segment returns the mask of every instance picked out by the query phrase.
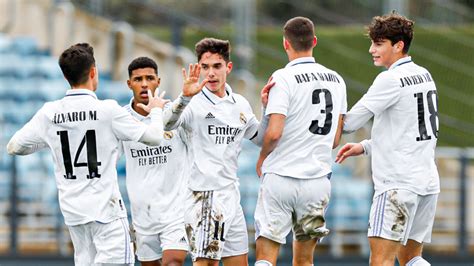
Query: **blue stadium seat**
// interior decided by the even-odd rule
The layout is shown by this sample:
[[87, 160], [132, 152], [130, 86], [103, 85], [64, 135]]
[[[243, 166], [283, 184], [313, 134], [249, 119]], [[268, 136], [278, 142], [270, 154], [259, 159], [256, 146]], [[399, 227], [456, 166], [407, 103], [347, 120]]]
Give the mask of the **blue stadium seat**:
[[34, 73], [34, 76], [40, 77], [46, 79], [52, 80], [53, 79], [64, 79], [60, 68], [58, 63], [58, 59], [48, 56], [41, 56], [37, 58], [37, 66]]
[[4, 34], [2, 33], [0, 33], [0, 54], [9, 53], [11, 50], [11, 43], [12, 43], [10, 38]]
[[21, 55], [31, 55], [38, 54], [39, 52], [38, 48], [38, 44], [35, 38], [34, 37], [26, 36], [20, 36], [12, 39], [12, 41], [11, 46], [12, 50]]

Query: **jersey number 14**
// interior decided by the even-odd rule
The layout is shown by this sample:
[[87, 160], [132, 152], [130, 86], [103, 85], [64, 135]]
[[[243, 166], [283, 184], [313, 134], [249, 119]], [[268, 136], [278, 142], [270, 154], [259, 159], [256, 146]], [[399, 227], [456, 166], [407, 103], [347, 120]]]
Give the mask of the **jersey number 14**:
[[[97, 161], [97, 151], [95, 130], [87, 130], [85, 135], [82, 140], [75, 154], [73, 163], [71, 159], [70, 147], [69, 142], [68, 131], [57, 131], [57, 135], [59, 135], [61, 144], [62, 154], [64, 166], [66, 172], [64, 176], [65, 179], [76, 179], [73, 166], [76, 167], [88, 167], [88, 172], [87, 179], [100, 178], [101, 175], [98, 172], [98, 167], [102, 163]], [[79, 157], [86, 143], [87, 157], [87, 162], [78, 162]]]

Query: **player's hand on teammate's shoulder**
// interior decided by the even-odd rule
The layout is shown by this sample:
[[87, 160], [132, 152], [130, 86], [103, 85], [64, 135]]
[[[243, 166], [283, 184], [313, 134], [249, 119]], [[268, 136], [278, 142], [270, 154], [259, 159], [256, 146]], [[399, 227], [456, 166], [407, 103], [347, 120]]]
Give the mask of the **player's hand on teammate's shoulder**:
[[170, 102], [170, 100], [164, 99], [164, 94], [165, 96], [166, 91], [162, 91], [160, 95], [159, 89], [156, 89], [154, 95], [152, 94], [151, 90], [148, 90], [148, 98], [149, 100], [147, 105], [141, 104], [143, 103], [138, 103], [137, 106], [141, 108], [147, 112], [150, 113], [153, 108], [158, 108], [163, 109], [164, 105], [169, 102]]
[[268, 101], [269, 93], [271, 89], [275, 84], [275, 82], [271, 80], [274, 78], [271, 76], [264, 87], [262, 88], [261, 93], [261, 99], [262, 105], [265, 109], [267, 107]]
[[199, 64], [198, 63], [194, 64], [190, 64], [188, 70], [189, 74], [187, 73], [185, 68], [182, 69], [183, 79], [183, 88], [182, 92], [183, 96], [187, 97], [191, 97], [199, 93], [208, 81], [208, 79], [206, 79], [202, 80], [200, 84], [199, 82], [200, 72], [201, 68]]

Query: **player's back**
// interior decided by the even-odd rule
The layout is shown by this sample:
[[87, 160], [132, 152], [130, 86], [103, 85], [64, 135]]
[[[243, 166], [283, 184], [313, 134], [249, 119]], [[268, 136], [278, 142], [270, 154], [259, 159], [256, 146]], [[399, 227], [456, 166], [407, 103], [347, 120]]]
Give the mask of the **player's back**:
[[289, 176], [297, 178], [313, 178], [323, 176], [331, 172], [331, 152], [335, 135], [337, 130], [339, 115], [345, 113], [347, 108], [345, 83], [341, 76], [335, 72], [315, 62], [313, 58], [307, 57], [291, 61], [286, 67], [277, 71], [273, 75], [273, 79], [276, 83], [270, 92], [269, 101], [265, 114], [279, 113], [286, 116], [284, 130], [276, 148], [272, 151], [263, 164], [263, 173], [274, 173], [284, 176]]
[[[364, 96], [363, 100], [365, 105], [375, 113], [375, 117], [372, 132], [372, 155], [374, 180], [376, 190], [381, 191], [387, 190], [393, 186], [408, 188], [420, 194], [433, 193], [439, 191], [439, 178], [434, 160], [434, 156], [438, 133], [437, 100], [436, 86], [429, 71], [411, 61], [411, 58], [407, 57], [398, 61], [387, 71], [380, 74], [374, 82], [373, 88], [383, 87], [385, 95], [393, 95], [390, 100], [382, 101], [380, 97], [379, 102], [385, 102], [384, 110], [381, 105], [365, 99], [373, 98], [375, 102], [375, 97]], [[396, 84], [393, 86], [379, 86], [385, 84]]]
[[115, 101], [109, 100], [102, 101], [97, 99], [96, 95], [88, 90], [76, 89], [69, 90], [63, 99], [45, 104], [31, 122], [37, 125], [37, 133], [51, 149], [55, 163], [55, 173], [59, 196], [60, 206], [67, 225], [83, 224], [91, 221], [108, 222], [119, 217], [126, 217], [126, 211], [118, 188], [116, 168], [119, 139], [138, 139], [144, 133], [144, 128], [136, 127], [132, 119]]

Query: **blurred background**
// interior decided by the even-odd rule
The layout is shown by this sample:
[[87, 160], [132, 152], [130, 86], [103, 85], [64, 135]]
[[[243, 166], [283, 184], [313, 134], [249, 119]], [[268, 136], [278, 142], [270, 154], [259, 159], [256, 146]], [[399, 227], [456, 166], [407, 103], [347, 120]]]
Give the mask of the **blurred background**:
[[[227, 0], [220, 1], [202, 0], [189, 1], [179, 0], [0, 0], [0, 265], [73, 265], [73, 248], [59, 209], [50, 153], [46, 150], [26, 157], [11, 157], [6, 152], [6, 144], [11, 137], [45, 102], [62, 98], [68, 87], [57, 64], [57, 58], [62, 51], [77, 42], [88, 42], [93, 45], [100, 74], [98, 97], [115, 99], [122, 105], [127, 104], [132, 95], [126, 84], [128, 63], [138, 56], [149, 56], [158, 62], [161, 87], [173, 98], [179, 94], [182, 81], [181, 68], [195, 61], [194, 44], [205, 36], [231, 40], [234, 66], [229, 82], [237, 92], [247, 97], [256, 113], [260, 113], [259, 92], [272, 72], [286, 64], [287, 58], [282, 47], [282, 25], [293, 16], [307, 16], [315, 22], [318, 44], [314, 53], [317, 62], [337, 71], [346, 80], [349, 108], [364, 94], [377, 74], [384, 70], [373, 66], [368, 50], [371, 41], [365, 36], [365, 27], [373, 17], [395, 10], [415, 21], [415, 37], [409, 52], [415, 62], [430, 70], [438, 88], [440, 131], [436, 158], [442, 186], [433, 232], [432, 243], [425, 245], [424, 254], [433, 265], [474, 265], [474, 100], [472, 87], [474, 83], [474, 1], [468, 0]], [[316, 248], [315, 265], [367, 265], [369, 250], [366, 233], [373, 190], [370, 172], [370, 160], [366, 157], [347, 160], [343, 165], [334, 165], [332, 196], [328, 213], [328, 226], [333, 232]], [[246, 141], [238, 162], [243, 206], [249, 230], [250, 262], [254, 261], [255, 249], [253, 215], [257, 197], [259, 182], [254, 170], [259, 149]], [[359, 141], [370, 136], [370, 124], [355, 134], [344, 136], [342, 142]], [[280, 251], [279, 265], [291, 265], [291, 244], [286, 244]], [[124, 159], [118, 168], [121, 191], [126, 200]]]

